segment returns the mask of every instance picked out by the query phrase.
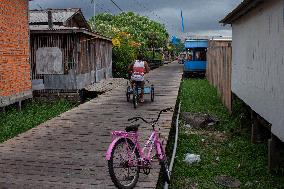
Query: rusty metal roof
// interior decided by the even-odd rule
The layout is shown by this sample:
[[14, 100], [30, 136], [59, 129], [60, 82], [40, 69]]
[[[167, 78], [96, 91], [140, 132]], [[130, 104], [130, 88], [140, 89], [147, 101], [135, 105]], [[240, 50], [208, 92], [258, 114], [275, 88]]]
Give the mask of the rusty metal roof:
[[231, 24], [242, 16], [246, 14], [257, 6], [261, 3], [262, 3], [268, 0], [243, 0], [243, 2], [239, 5], [230, 13], [223, 19], [219, 22], [222, 23], [225, 25], [228, 24]]

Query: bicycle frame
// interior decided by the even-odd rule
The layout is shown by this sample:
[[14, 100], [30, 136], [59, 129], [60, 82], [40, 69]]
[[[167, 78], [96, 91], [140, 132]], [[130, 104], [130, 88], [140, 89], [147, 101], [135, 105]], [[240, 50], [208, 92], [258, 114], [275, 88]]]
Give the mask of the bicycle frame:
[[[134, 153], [135, 148], [136, 150], [137, 148], [140, 156], [140, 158], [144, 161], [142, 162], [146, 161], [151, 162], [153, 157], [151, 157], [151, 152], [152, 154], [153, 147], [155, 147], [156, 153], [157, 156], [159, 160], [164, 160], [165, 156], [162, 145], [158, 138], [156, 129], [153, 129], [153, 131], [150, 136], [149, 138], [144, 145], [144, 146], [142, 149], [139, 143], [139, 134], [134, 132], [116, 131], [114, 131], [112, 132], [113, 140], [108, 149], [106, 155], [106, 160], [108, 160], [110, 159], [113, 148], [118, 140], [123, 139], [127, 140], [128, 139], [132, 141], [135, 145], [134, 149], [131, 153]], [[147, 150], [147, 153], [145, 153], [145, 150]], [[143, 163], [142, 165], [139, 166], [143, 166]]]
[[[143, 149], [141, 150], [140, 146], [138, 149], [140, 149], [140, 156], [141, 154], [143, 155], [141, 156], [150, 161], [150, 160], [152, 161], [151, 153], [153, 149], [153, 145], [155, 147], [156, 153], [157, 156], [159, 160], [163, 160], [165, 156], [164, 152], [162, 148], [162, 145], [157, 135], [157, 131], [154, 129], [152, 133], [147, 141], [144, 145]], [[149, 148], [148, 153], [146, 154], [143, 152], [149, 147], [150, 149]]]
[[[160, 117], [163, 112], [171, 111], [173, 108], [167, 108], [160, 111], [156, 119], [152, 119], [151, 121], [148, 121], [142, 117], [133, 117], [128, 119], [129, 122], [133, 123], [139, 120], [152, 126], [152, 131], [148, 139], [141, 147], [140, 145], [139, 138], [139, 132], [138, 132], [140, 124], [132, 125], [126, 127], [124, 131], [112, 131], [112, 142], [109, 146], [105, 158], [108, 162], [108, 167], [110, 176], [114, 184], [119, 188], [134, 188], [138, 180], [139, 173], [150, 174], [152, 167], [152, 160], [156, 157], [159, 161], [164, 178], [167, 183], [171, 182], [170, 181], [170, 174], [167, 163], [167, 158], [162, 144], [159, 140], [160, 133], [154, 128], [158, 122]], [[114, 171], [118, 167], [119, 172]], [[124, 176], [123, 171], [127, 171]], [[156, 150], [154, 155], [153, 150]]]

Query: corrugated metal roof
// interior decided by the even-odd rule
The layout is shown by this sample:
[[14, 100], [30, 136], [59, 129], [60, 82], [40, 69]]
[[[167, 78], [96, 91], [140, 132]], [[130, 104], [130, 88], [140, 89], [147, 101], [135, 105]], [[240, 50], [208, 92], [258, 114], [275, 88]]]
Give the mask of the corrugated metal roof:
[[53, 25], [52, 29], [51, 27], [50, 29], [48, 25], [30, 25], [30, 29], [31, 31], [36, 30], [79, 30], [79, 28], [75, 27], [69, 27], [63, 26]]
[[[77, 8], [74, 8], [70, 9], [50, 9], [52, 13], [52, 21], [55, 22], [65, 22], [71, 17], [80, 11], [81, 10]], [[47, 11], [49, 10], [30, 10], [30, 24], [33, 23], [47, 23], [48, 21], [48, 16]]]
[[49, 28], [49, 26], [45, 25], [30, 25], [30, 29], [31, 33], [83, 33], [90, 36], [97, 38], [106, 40], [110, 41], [113, 40], [109, 38], [101, 35], [97, 33], [88, 31], [88, 30], [80, 28], [75, 27], [71, 27], [61, 26], [54, 25], [53, 28]]
[[231, 24], [242, 16], [246, 14], [257, 6], [261, 3], [265, 2], [267, 0], [242, 0], [244, 1], [240, 4], [230, 13], [223, 19], [219, 22], [222, 23], [227, 24]]

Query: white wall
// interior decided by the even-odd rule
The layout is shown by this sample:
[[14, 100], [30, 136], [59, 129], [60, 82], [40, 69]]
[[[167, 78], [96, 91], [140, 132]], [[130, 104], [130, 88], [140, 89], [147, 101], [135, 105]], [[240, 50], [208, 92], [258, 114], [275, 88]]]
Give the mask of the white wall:
[[242, 17], [233, 24], [233, 51], [232, 86], [232, 91], [251, 107], [256, 112], [272, 124], [272, 133], [274, 134], [284, 142], [284, 0], [271, 0], [259, 6], [248, 14]]

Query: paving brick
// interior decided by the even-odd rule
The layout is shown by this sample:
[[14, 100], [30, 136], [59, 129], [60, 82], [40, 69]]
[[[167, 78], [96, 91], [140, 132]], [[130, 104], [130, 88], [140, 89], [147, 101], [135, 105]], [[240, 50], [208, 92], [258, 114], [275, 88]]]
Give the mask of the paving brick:
[[[148, 75], [149, 80], [154, 83], [155, 87], [156, 98], [154, 102], [150, 102], [150, 96], [145, 95], [145, 103], [139, 105], [135, 110], [132, 103], [126, 101], [125, 92], [126, 86], [121, 86], [77, 107], [22, 134], [1, 144], [0, 145], [0, 188], [68, 188], [93, 188], [104, 189], [115, 188], [109, 176], [105, 153], [111, 141], [111, 131], [116, 130], [123, 130], [127, 124], [127, 119], [134, 116], [142, 116], [146, 118], [156, 118], [158, 111], [167, 107], [174, 107], [178, 93], [182, 69], [181, 65], [172, 63], [150, 72]], [[157, 183], [160, 168], [158, 162], [155, 161], [151, 172], [148, 176], [141, 174], [136, 188], [155, 188]], [[172, 116], [171, 112], [162, 115], [160, 120], [161, 132], [166, 141], [169, 134]], [[142, 125], [139, 129], [143, 142], [151, 131], [150, 125]]]

